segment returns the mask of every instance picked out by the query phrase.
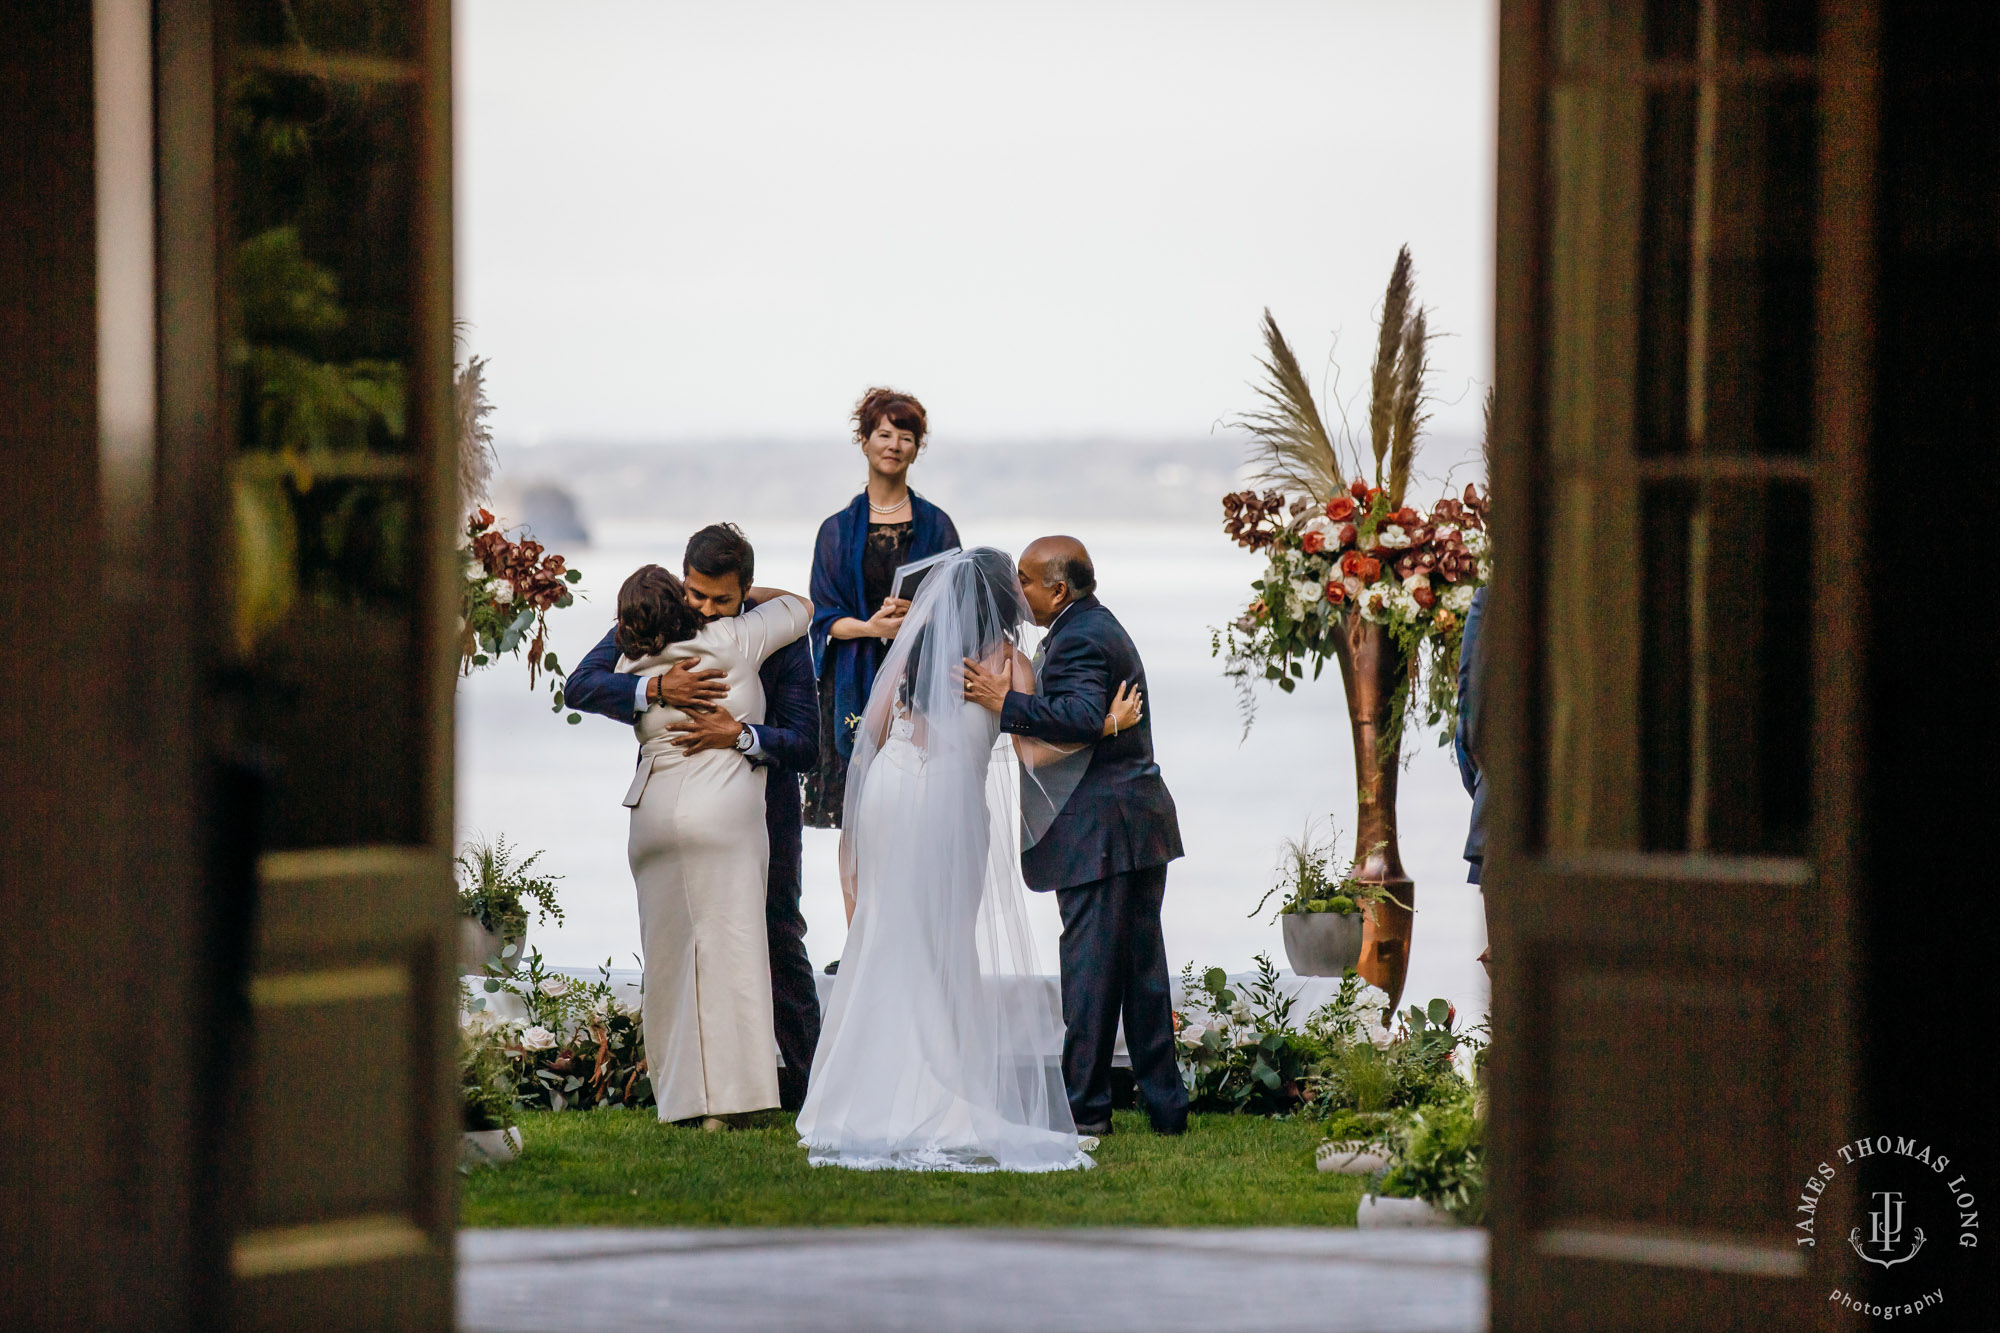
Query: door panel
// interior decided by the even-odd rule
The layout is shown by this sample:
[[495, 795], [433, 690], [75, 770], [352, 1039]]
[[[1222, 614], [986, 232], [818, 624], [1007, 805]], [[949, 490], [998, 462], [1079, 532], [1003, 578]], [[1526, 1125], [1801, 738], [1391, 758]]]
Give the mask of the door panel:
[[217, 10], [216, 114], [221, 432], [225, 470], [218, 496], [230, 537], [224, 616], [235, 746], [261, 780], [257, 890], [242, 1072], [228, 1137], [233, 1160], [230, 1326], [240, 1328], [430, 1328], [450, 1325], [457, 1119], [451, 878], [451, 702], [456, 663], [457, 495], [451, 407], [449, 7], [440, 0], [240, 0]]
[[1836, 1254], [1798, 1244], [1796, 1184], [1843, 1139], [1850, 1107], [1849, 933], [1857, 699], [1850, 632], [1838, 614], [1857, 578], [1853, 516], [1865, 406], [1868, 212], [1853, 207], [1855, 182], [1872, 170], [1868, 13], [1775, 0], [1503, 3], [1495, 523], [1493, 819], [1486, 886], [1494, 960], [1492, 1291], [1494, 1327], [1810, 1327], [1827, 1320], [1825, 1285], [1853, 1287]]

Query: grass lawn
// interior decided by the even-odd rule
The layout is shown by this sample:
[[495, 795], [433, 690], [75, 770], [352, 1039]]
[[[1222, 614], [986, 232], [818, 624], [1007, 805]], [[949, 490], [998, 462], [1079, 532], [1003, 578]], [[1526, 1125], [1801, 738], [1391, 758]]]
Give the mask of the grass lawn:
[[728, 1226], [974, 1225], [983, 1226], [1353, 1226], [1361, 1188], [1359, 1178], [1317, 1173], [1312, 1154], [1322, 1135], [1316, 1124], [1242, 1116], [1195, 1115], [1184, 1138], [1154, 1137], [1140, 1112], [1117, 1112], [1115, 1130], [1095, 1152], [1096, 1170], [1042, 1174], [854, 1171], [808, 1166], [789, 1115], [772, 1113], [756, 1128], [717, 1134], [663, 1125], [646, 1112], [599, 1111], [524, 1114], [520, 1119], [526, 1151], [505, 1167], [477, 1169], [464, 1179], [460, 1222], [467, 1226], [595, 1225]]

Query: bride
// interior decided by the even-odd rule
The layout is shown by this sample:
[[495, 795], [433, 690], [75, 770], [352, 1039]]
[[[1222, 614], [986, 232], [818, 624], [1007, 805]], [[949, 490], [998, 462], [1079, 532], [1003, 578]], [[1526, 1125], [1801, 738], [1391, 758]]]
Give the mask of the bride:
[[[857, 903], [797, 1129], [812, 1164], [868, 1169], [1053, 1171], [1093, 1166], [1075, 1130], [1059, 1067], [1062, 1028], [1036, 964], [1020, 874], [1017, 751], [1000, 739], [998, 715], [963, 699], [963, 662], [973, 658], [996, 670], [1011, 663], [1016, 689], [1032, 692], [1033, 672], [1016, 645], [1029, 615], [1010, 556], [982, 547], [947, 559], [926, 578], [875, 681], [856, 735], [847, 788], [842, 855], [857, 887]], [[1066, 753], [1025, 741], [1019, 762], [1059, 770]], [[1140, 700], [1121, 691], [1105, 729], [1130, 727], [1138, 718]]]

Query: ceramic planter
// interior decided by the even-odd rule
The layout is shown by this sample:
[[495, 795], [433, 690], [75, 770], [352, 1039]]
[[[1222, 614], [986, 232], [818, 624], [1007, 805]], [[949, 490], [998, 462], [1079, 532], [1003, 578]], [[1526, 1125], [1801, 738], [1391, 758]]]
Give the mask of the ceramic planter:
[[1280, 917], [1285, 953], [1292, 971], [1299, 976], [1338, 977], [1359, 961], [1363, 946], [1363, 919], [1360, 913], [1315, 912], [1311, 913], [1283, 913]]
[[1387, 1157], [1379, 1150], [1364, 1142], [1328, 1142], [1320, 1145], [1316, 1153], [1316, 1164], [1319, 1171], [1329, 1173], [1362, 1176], [1372, 1175], [1388, 1165]]
[[499, 1165], [514, 1160], [522, 1150], [523, 1142], [520, 1128], [516, 1128], [464, 1131], [462, 1141], [462, 1157], [467, 1163], [477, 1165]]
[[506, 944], [512, 943], [517, 946], [514, 954], [502, 960], [500, 971], [509, 975], [515, 971], [525, 950], [525, 933], [519, 938], [504, 938], [482, 926], [478, 920], [470, 917], [459, 917], [459, 968], [462, 973], [485, 975], [490, 958], [499, 957]]
[[1452, 1227], [1458, 1225], [1447, 1212], [1424, 1200], [1389, 1197], [1369, 1194], [1362, 1197], [1357, 1214], [1357, 1226], [1362, 1229], [1390, 1229]]

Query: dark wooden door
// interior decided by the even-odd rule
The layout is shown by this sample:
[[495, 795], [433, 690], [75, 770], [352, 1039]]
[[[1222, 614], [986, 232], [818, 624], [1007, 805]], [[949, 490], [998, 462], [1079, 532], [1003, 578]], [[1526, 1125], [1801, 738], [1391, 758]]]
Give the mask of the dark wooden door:
[[451, 846], [458, 505], [451, 403], [450, 7], [441, 0], [319, 3], [240, 0], [162, 6], [162, 288], [179, 294], [162, 319], [162, 365], [193, 476], [189, 505], [206, 516], [216, 578], [190, 595], [206, 596], [212, 741], [227, 779], [213, 799], [221, 882], [244, 880], [239, 1018], [221, 1139], [226, 1273], [222, 1325], [232, 1328], [446, 1328], [451, 1321], [457, 1135]]
[[1874, 43], [1871, 7], [1726, 0], [1510, 0], [1502, 5], [1496, 518], [1494, 822], [1487, 885], [1494, 963], [1493, 1315], [1495, 1328], [1806, 1327], [1829, 1319], [1826, 1288], [1843, 1286], [1840, 1237], [1805, 1246], [1796, 1227], [1799, 1185], [1850, 1134], [1853, 1079], [1852, 955], [1861, 641], [1854, 615], [1869, 383]]

